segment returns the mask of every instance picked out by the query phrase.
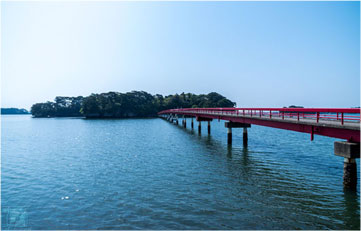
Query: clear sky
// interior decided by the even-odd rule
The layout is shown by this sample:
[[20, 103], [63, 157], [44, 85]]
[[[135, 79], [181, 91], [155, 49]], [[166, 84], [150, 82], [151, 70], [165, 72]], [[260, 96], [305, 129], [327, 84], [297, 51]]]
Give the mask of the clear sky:
[[62, 2], [7, 2], [1, 1], [1, 85], [2, 107], [23, 107], [29, 109], [33, 103], [51, 101], [57, 96], [75, 96], [112, 91], [125, 92], [133, 90], [143, 90], [153, 94], [159, 93], [165, 95], [184, 92], [201, 93], [218, 92], [236, 102], [238, 107], [280, 107], [294, 104], [309, 107], [348, 107], [360, 105], [360, 2]]

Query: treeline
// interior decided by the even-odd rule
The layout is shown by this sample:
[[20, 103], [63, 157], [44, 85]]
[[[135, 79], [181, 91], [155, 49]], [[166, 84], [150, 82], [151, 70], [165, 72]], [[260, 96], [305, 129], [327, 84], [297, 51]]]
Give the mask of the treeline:
[[78, 117], [83, 116], [80, 111], [81, 110], [84, 97], [80, 96], [76, 97], [64, 97], [58, 96], [55, 98], [55, 102], [38, 103], [32, 105], [31, 110], [31, 114], [35, 117]]
[[59, 96], [55, 98], [55, 102], [37, 103], [32, 106], [31, 112], [34, 117], [76, 117], [99, 118], [119, 118], [142, 117], [155, 117], [159, 111], [174, 108], [189, 108], [222, 107], [234, 107], [235, 103], [221, 95], [214, 92], [207, 94], [198, 95], [190, 93], [186, 93], [164, 96], [159, 94], [153, 95], [143, 91], [134, 91], [125, 93], [112, 92], [97, 94], [92, 94], [86, 97], [61, 97]]

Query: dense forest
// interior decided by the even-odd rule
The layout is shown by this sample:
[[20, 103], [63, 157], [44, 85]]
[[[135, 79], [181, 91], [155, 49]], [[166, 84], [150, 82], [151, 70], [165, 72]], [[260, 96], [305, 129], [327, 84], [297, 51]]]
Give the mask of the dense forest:
[[118, 118], [141, 117], [155, 117], [159, 111], [174, 108], [188, 108], [223, 107], [234, 107], [235, 103], [221, 95], [214, 92], [207, 94], [202, 94], [198, 95], [190, 93], [186, 93], [164, 96], [159, 94], [153, 95], [143, 91], [133, 91], [125, 93], [112, 92], [97, 94], [92, 94], [86, 97], [63, 97], [59, 96], [55, 98], [55, 102], [37, 103], [31, 107], [31, 112], [34, 117], [75, 117], [98, 118]]
[[1, 108], [1, 114], [29, 114], [29, 113], [26, 109], [12, 108]]
[[55, 98], [55, 102], [38, 103], [34, 104], [31, 108], [31, 112], [34, 117], [76, 117], [83, 116], [80, 112], [82, 105], [84, 97], [81, 96], [77, 97], [61, 97], [59, 96]]

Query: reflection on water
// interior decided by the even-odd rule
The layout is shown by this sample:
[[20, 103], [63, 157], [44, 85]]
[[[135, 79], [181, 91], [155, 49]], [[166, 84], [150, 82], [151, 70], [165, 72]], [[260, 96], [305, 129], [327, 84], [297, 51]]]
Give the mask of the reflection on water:
[[344, 198], [343, 202], [344, 204], [344, 213], [343, 215], [345, 219], [345, 225], [351, 229], [359, 230], [360, 226], [359, 227], [359, 223], [357, 223], [357, 217], [360, 217], [360, 212], [359, 207], [360, 209], [359, 195], [353, 191], [347, 190], [345, 189], [343, 194]]
[[[222, 122], [212, 121], [212, 135], [207, 135], [207, 127], [203, 125], [200, 137], [196, 125], [194, 131], [174, 125], [160, 119], [115, 120], [51, 119], [32, 119], [27, 116], [2, 116], [2, 211], [11, 211], [6, 208], [21, 208], [18, 213], [13, 211], [5, 216], [15, 217], [24, 213], [28, 218], [27, 228], [38, 229], [360, 229], [359, 192], [344, 192], [342, 186], [342, 159], [333, 155], [333, 139], [316, 136], [314, 142], [309, 142], [309, 135], [269, 128], [254, 126], [249, 130], [249, 146], [245, 149], [242, 144], [242, 130], [233, 129], [233, 146], [227, 146], [226, 131]], [[3, 220], [1, 228], [12, 228], [7, 220]]]

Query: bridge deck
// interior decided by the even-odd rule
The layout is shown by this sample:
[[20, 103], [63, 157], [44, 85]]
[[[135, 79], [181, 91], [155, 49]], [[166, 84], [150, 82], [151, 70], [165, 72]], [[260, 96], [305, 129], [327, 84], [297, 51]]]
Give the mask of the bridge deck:
[[[349, 140], [355, 142], [360, 142], [360, 109], [288, 109], [281, 108], [273, 109], [240, 109], [230, 108], [224, 109], [220, 108], [204, 109], [198, 108], [196, 109], [173, 109], [160, 112], [159, 114], [175, 114], [224, 120], [235, 122], [245, 123], [271, 127], [307, 133], [311, 133], [311, 140], [313, 140], [313, 136], [314, 134]], [[344, 116], [344, 113], [355, 113], [357, 116], [348, 114]], [[326, 114], [329, 112], [336, 112], [333, 114]]]
[[[240, 115], [234, 114], [226, 114], [227, 117], [241, 118], [256, 119], [263, 120], [276, 121], [288, 123], [304, 124], [305, 125], [320, 126], [338, 128], [342, 128], [354, 130], [359, 130], [360, 132], [360, 121], [344, 121], [344, 122], [343, 126], [340, 121], [330, 120], [322, 118], [321, 117], [317, 123], [317, 119], [309, 118], [305, 118], [299, 117], [301, 118], [297, 119], [297, 116], [289, 117], [285, 117], [283, 120], [282, 117], [272, 117], [270, 118], [265, 116], [261, 117], [246, 115], [238, 114]], [[215, 112], [216, 113], [204, 113], [192, 112], [192, 114], [203, 116], [209, 115], [224, 116], [225, 114]]]

